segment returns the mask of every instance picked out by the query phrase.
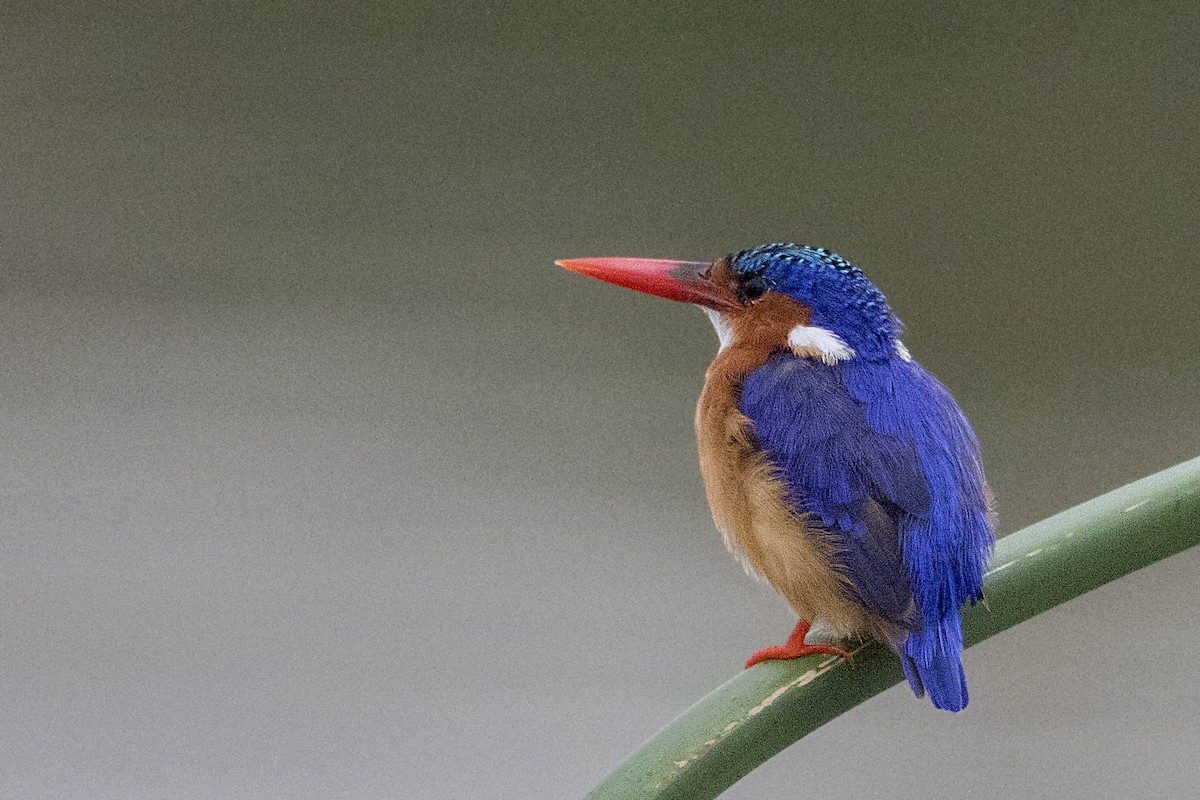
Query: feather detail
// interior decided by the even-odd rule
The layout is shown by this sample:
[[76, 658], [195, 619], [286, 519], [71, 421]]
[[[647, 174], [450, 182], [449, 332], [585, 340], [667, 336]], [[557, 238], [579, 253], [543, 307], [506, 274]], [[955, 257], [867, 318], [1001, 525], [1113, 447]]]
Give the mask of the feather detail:
[[786, 491], [774, 467], [759, 448], [749, 420], [737, 409], [735, 383], [711, 372], [697, 409], [697, 429], [701, 468], [714, 521], [729, 548], [751, 574], [759, 574], [787, 599], [802, 619], [821, 618], [842, 636], [854, 635], [869, 627], [864, 609], [851, 599], [846, 576], [835, 567], [836, 547], [828, 533], [785, 500]]
[[817, 326], [798, 325], [789, 332], [787, 341], [790, 348], [796, 355], [820, 359], [824, 363], [832, 366], [840, 361], [852, 358], [856, 352], [833, 332]]
[[907, 516], [900, 528], [902, 550], [926, 625], [937, 628], [948, 615], [956, 616], [961, 605], [981, 599], [983, 571], [993, 543], [994, 515], [984, 477], [977, 441], [960, 409], [945, 388], [916, 363], [894, 359], [881, 363], [849, 362], [842, 368], [847, 390], [863, 406], [870, 429], [880, 436], [911, 441], [917, 460], [917, 467], [928, 487], [929, 506], [925, 513]]
[[926, 691], [935, 707], [952, 712], [960, 711], [966, 707], [969, 699], [965, 674], [961, 661], [961, 653], [963, 646], [960, 617], [956, 609], [954, 614], [948, 615], [936, 626], [919, 631], [909, 636], [902, 650], [898, 652], [906, 675], [918, 698]]
[[846, 574], [837, 567], [837, 545], [820, 523], [788, 501], [788, 491], [775, 465], [761, 449], [750, 420], [738, 409], [744, 377], [760, 367], [787, 337], [787, 332], [807, 321], [808, 309], [781, 295], [769, 295], [755, 308], [758, 313], [734, 318], [722, 338], [722, 348], [709, 369], [697, 408], [696, 427], [701, 468], [714, 520], [727, 545], [751, 574], [758, 573], [786, 598], [803, 620], [821, 619], [842, 637], [872, 631], [866, 610], [853, 599]]
[[787, 489], [786, 500], [831, 533], [852, 597], [869, 611], [873, 634], [896, 650], [915, 693], [928, 692], [936, 707], [959, 710], [967, 699], [960, 658], [962, 648], [959, 607], [980, 597], [983, 566], [992, 543], [990, 506], [974, 436], [948, 392], [917, 364], [894, 357], [884, 362], [854, 359], [831, 366], [786, 354], [775, 354], [746, 378], [740, 407], [753, 424], [756, 437]]

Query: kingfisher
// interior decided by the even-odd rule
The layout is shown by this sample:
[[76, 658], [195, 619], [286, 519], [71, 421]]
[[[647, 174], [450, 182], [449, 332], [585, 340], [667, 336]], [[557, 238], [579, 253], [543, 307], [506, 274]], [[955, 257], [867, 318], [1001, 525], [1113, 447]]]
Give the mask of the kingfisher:
[[880, 290], [859, 269], [832, 251], [791, 242], [752, 247], [709, 263], [641, 258], [580, 258], [555, 262], [564, 268], [620, 286], [701, 307], [716, 329], [720, 347], [706, 374], [694, 417], [701, 469], [712, 517], [728, 548], [750, 573], [763, 577], [787, 600], [800, 618], [785, 644], [756, 651], [745, 665], [822, 653], [850, 657], [832, 643], [805, 641], [814, 622], [835, 641], [874, 637], [897, 654], [905, 676], [918, 699], [927, 693], [935, 707], [957, 713], [968, 705], [960, 609], [981, 599], [984, 567], [994, 542], [994, 512], [975, 433], [949, 391], [914, 360], [900, 338], [902, 326]]

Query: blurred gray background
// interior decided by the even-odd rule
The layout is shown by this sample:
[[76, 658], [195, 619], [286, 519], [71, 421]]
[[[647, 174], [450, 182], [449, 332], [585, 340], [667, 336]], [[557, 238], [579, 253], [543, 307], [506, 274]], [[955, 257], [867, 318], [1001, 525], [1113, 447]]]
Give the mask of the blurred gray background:
[[[952, 389], [977, 427], [1007, 532], [1200, 452], [1200, 279], [1200, 8], [1195, 3], [1030, 5], [797, 4], [98, 3], [6, 4], [0, 27], [0, 438], [0, 798], [555, 798], [581, 795], [663, 723], [737, 671], [750, 651], [783, 640], [794, 620], [782, 600], [741, 574], [710, 524], [695, 461], [691, 413], [716, 338], [695, 309], [629, 293], [556, 269], [554, 257], [621, 255], [705, 259], [764, 242], [793, 239], [837, 249], [877, 281], [907, 323], [911, 351]], [[897, 687], [823, 729], [747, 778], [727, 796], [1191, 797], [1200, 778], [1198, 552], [1174, 557], [969, 650], [972, 707], [952, 718]]]

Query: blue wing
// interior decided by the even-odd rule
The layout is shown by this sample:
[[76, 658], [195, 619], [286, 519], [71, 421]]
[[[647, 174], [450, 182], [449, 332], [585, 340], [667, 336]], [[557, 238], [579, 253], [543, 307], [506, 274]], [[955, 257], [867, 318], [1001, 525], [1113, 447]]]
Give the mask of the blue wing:
[[836, 537], [853, 598], [879, 617], [913, 630], [900, 653], [915, 692], [927, 687], [936, 706], [957, 710], [966, 705], [967, 697], [960, 656], [962, 646], [959, 607], [980, 597], [984, 565], [992, 542], [990, 513], [977, 445], [969, 426], [949, 393], [919, 365], [896, 358], [878, 362], [851, 359], [832, 367], [788, 354], [778, 354], [745, 379], [740, 408], [753, 423], [758, 441], [778, 468], [793, 506], [817, 519]]

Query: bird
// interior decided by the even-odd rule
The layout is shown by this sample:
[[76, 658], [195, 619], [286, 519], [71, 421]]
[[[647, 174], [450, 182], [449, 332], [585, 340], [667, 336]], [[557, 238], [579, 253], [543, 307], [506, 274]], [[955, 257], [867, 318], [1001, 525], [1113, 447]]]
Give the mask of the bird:
[[[702, 308], [716, 330], [720, 348], [706, 371], [694, 418], [701, 471], [712, 516], [727, 546], [751, 574], [764, 578], [791, 604], [799, 619], [785, 644], [756, 651], [745, 664], [819, 654], [850, 657], [836, 642], [874, 638], [892, 649], [915, 696], [928, 695], [934, 707], [957, 713], [969, 700], [962, 658], [961, 608], [982, 600], [984, 569], [994, 543], [995, 513], [976, 434], [950, 392], [914, 359], [901, 339], [902, 324], [879, 289], [855, 265], [828, 249], [793, 243], [775, 243], [745, 249], [711, 262], [634, 258], [581, 258], [556, 261], [560, 267], [613, 284]], [[815, 622], [826, 635], [828, 642], [805, 642]]]

